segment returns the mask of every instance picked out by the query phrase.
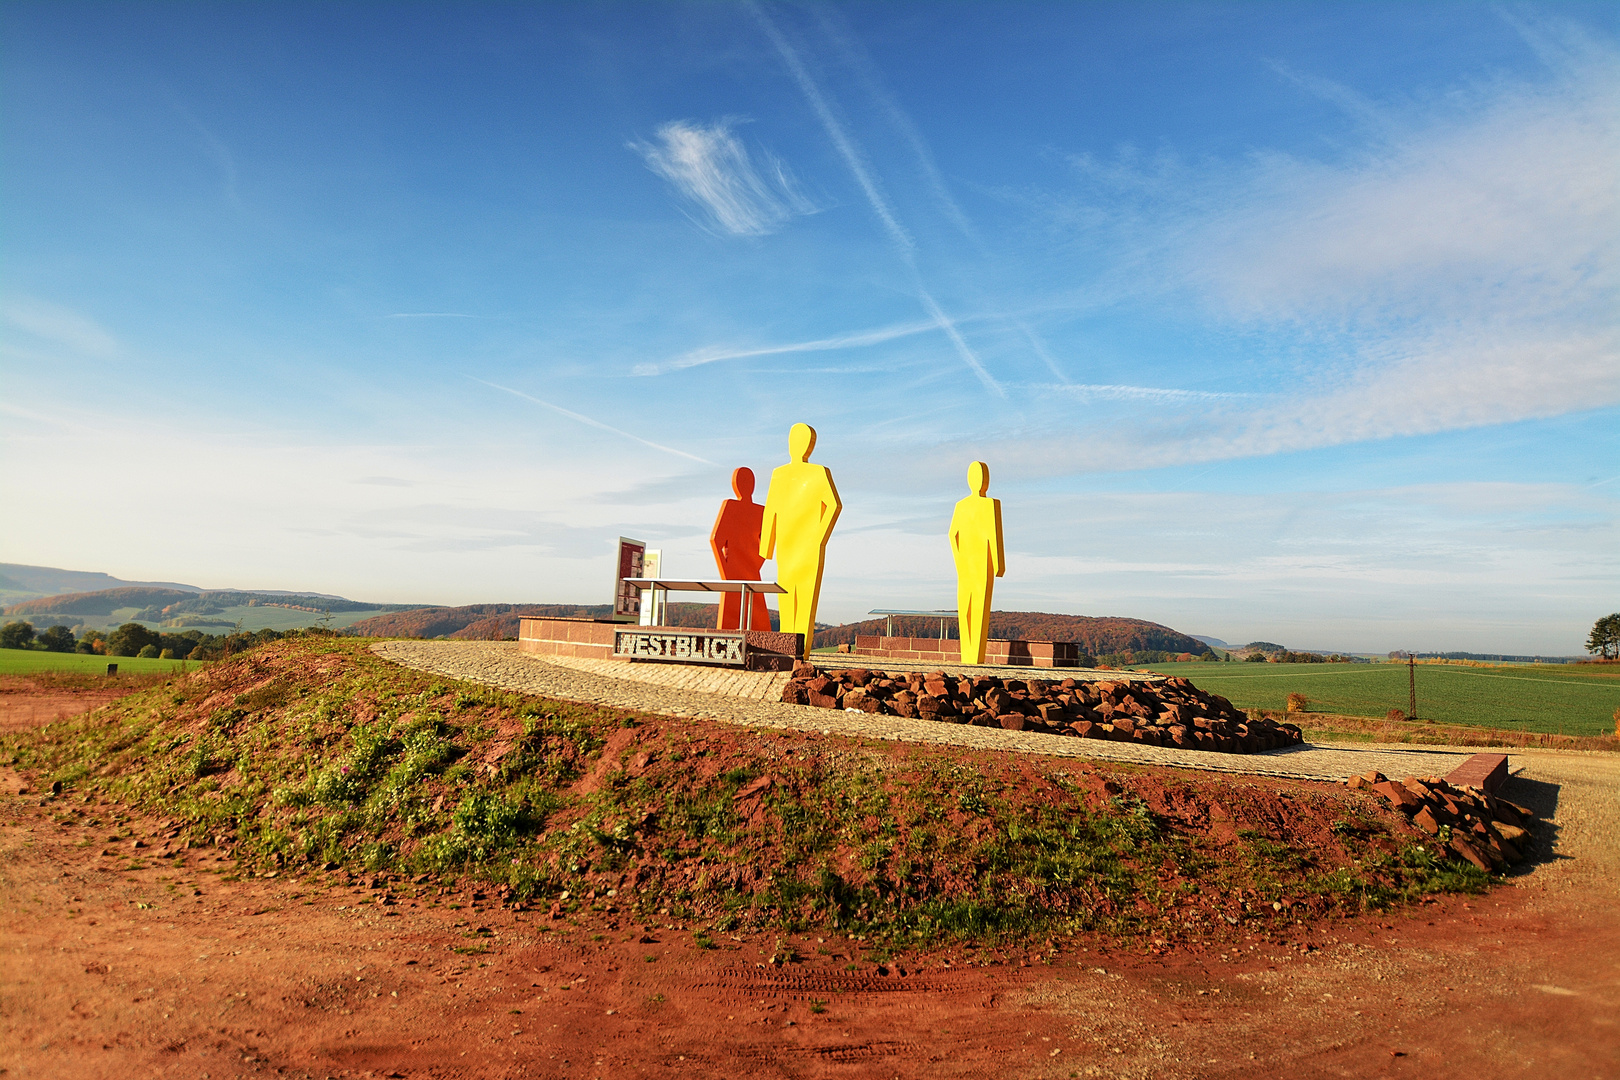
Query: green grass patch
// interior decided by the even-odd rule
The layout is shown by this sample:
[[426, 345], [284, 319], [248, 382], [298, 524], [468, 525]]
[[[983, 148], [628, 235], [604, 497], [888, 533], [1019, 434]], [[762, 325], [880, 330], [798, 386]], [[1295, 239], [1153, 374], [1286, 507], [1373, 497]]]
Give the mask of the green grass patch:
[[[1614, 734], [1614, 712], [1620, 705], [1620, 671], [1569, 665], [1503, 665], [1487, 667], [1421, 664], [1415, 666], [1419, 718], [1442, 723], [1525, 732], [1590, 736]], [[1375, 718], [1384, 717], [1391, 708], [1408, 708], [1408, 670], [1405, 664], [1242, 664], [1187, 663], [1150, 665], [1149, 671], [1189, 678], [1202, 689], [1227, 697], [1236, 707], [1283, 711], [1289, 693], [1301, 693], [1309, 699], [1311, 711]]]
[[43, 672], [59, 672], [81, 674], [104, 674], [109, 663], [117, 663], [120, 674], [178, 674], [195, 670], [200, 666], [199, 662], [130, 657], [111, 657], [91, 654], [59, 653], [26, 649], [0, 649], [0, 675], [25, 675]]

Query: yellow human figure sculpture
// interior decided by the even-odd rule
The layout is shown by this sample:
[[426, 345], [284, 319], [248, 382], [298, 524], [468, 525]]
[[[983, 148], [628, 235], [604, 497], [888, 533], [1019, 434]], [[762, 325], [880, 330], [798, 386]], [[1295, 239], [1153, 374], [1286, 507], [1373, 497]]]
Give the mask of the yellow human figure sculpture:
[[967, 476], [971, 494], [956, 504], [949, 530], [949, 537], [958, 577], [958, 608], [961, 663], [983, 664], [985, 656], [994, 579], [1005, 574], [1005, 555], [1000, 500], [987, 497], [989, 469], [986, 463], [977, 461], [970, 465]]
[[777, 559], [777, 582], [785, 591], [778, 602], [781, 632], [802, 634], [804, 656], [810, 653], [824, 563], [825, 547], [842, 505], [828, 468], [807, 462], [816, 442], [816, 431], [805, 423], [795, 423], [789, 433], [791, 462], [772, 471], [764, 507], [759, 550], [761, 557]]

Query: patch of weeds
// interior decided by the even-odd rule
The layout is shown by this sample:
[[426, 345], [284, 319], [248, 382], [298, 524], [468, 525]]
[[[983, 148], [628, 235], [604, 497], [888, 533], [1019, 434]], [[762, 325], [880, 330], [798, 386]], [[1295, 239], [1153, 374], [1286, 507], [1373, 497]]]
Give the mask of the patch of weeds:
[[819, 999], [811, 999], [809, 1006], [811, 1012], [818, 1015], [826, 1012], [826, 1001]]
[[452, 829], [432, 842], [433, 854], [438, 862], [448, 864], [485, 860], [493, 854], [510, 847], [518, 842], [525, 817], [523, 808], [494, 793], [479, 791], [467, 792], [452, 815]]
[[367, 871], [378, 871], [388, 868], [393, 864], [395, 853], [392, 845], [379, 841], [363, 844], [361, 850], [361, 861]]
[[219, 747], [217, 739], [209, 733], [204, 733], [192, 741], [191, 748], [182, 759], [179, 771], [185, 776], [192, 779], [199, 779], [213, 772], [220, 771], [220, 763], [214, 759]]

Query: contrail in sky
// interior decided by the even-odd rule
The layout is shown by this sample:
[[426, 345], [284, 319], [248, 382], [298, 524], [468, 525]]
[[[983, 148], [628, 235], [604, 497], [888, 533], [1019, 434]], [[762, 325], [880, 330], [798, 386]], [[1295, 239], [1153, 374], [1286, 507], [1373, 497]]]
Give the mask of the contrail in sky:
[[921, 304], [952, 343], [961, 358], [986, 387], [1002, 398], [1006, 397], [1005, 391], [986, 369], [952, 322], [922, 283], [915, 259], [915, 242], [900, 223], [865, 163], [863, 156], [830, 108], [824, 94], [804, 66], [796, 52], [762, 8], [751, 1], [747, 6], [783, 59], [838, 152], [854, 176], [872, 208], [914, 275]]
[[653, 442], [586, 416], [509, 387], [468, 376], [474, 381], [549, 409], [583, 424], [632, 440], [657, 450], [711, 466], [715, 463], [689, 453]]
[[[815, 12], [824, 33], [865, 86], [866, 90], [910, 146], [919, 168], [945, 215], [965, 238], [977, 249], [981, 257], [990, 259], [990, 250], [952, 195], [929, 147], [921, 132], [883, 84], [870, 58], [835, 21], [826, 9], [818, 8]], [[1009, 320], [1028, 342], [1031, 348], [1060, 382], [1067, 384], [1071, 381], [1031, 326], [1018, 316], [1009, 316]]]
[[715, 362], [801, 352], [826, 351], [877, 344], [938, 329], [937, 321], [902, 324], [870, 331], [810, 341], [745, 349], [701, 349], [663, 363], [636, 365], [632, 374], [639, 376], [657, 375]]

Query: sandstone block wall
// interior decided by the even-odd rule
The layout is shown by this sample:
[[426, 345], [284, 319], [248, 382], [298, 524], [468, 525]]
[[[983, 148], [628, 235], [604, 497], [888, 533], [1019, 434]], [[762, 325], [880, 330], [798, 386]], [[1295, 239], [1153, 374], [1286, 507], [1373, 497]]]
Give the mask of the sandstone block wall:
[[520, 620], [519, 647], [521, 651], [542, 656], [564, 656], [613, 660], [614, 631], [623, 624], [589, 619], [561, 618], [526, 618]]
[[[1075, 643], [990, 639], [986, 644], [985, 665], [997, 665], [1047, 667], [1079, 667], [1079, 648]], [[960, 642], [952, 638], [857, 636], [851, 654], [886, 658], [956, 663], [960, 656]]]
[[[519, 651], [543, 657], [567, 657], [600, 660], [629, 664], [633, 662], [614, 656], [613, 649], [615, 631], [632, 628], [666, 631], [671, 634], [701, 634], [714, 632], [702, 628], [684, 627], [635, 627], [631, 624], [592, 619], [527, 617], [520, 620]], [[789, 671], [798, 658], [802, 639], [798, 634], [751, 630], [745, 632], [745, 669], [752, 671]]]

